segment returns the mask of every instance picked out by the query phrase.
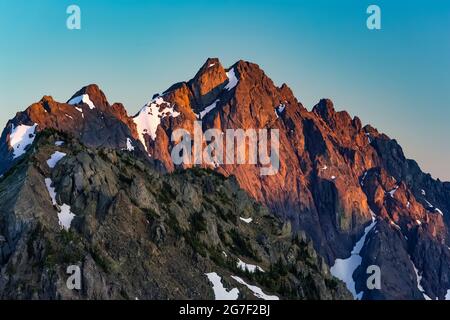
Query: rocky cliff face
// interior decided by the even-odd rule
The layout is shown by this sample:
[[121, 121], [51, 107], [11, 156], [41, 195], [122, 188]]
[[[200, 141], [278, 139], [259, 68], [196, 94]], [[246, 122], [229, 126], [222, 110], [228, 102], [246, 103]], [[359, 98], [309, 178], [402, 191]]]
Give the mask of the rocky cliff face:
[[[260, 165], [238, 164], [201, 164], [227, 177], [235, 177], [237, 182], [253, 199], [267, 206], [272, 213], [286, 222], [294, 235], [299, 232], [309, 239], [337, 277], [343, 279], [355, 298], [374, 299], [432, 299], [450, 297], [450, 251], [449, 246], [450, 184], [441, 182], [422, 172], [416, 162], [406, 159], [398, 143], [370, 126], [363, 126], [359, 118], [353, 118], [345, 111], [337, 112], [330, 100], [322, 99], [310, 112], [301, 105], [287, 85], [277, 87], [256, 64], [240, 61], [226, 70], [217, 59], [208, 59], [193, 79], [175, 84], [161, 95], [157, 95], [133, 118], [128, 117], [120, 104], [110, 106], [103, 94], [96, 86], [89, 86], [74, 95], [68, 104], [59, 104], [46, 97], [11, 121], [3, 133], [0, 154], [0, 168], [4, 170], [21, 159], [14, 154], [24, 152], [11, 135], [20, 123], [26, 125], [22, 132], [52, 128], [71, 134], [90, 147], [107, 147], [117, 149], [135, 148], [136, 156], [149, 159], [169, 172], [192, 167], [188, 165], [179, 167], [174, 164], [170, 155], [175, 143], [171, 141], [172, 132], [181, 128], [190, 133], [194, 132], [194, 122], [201, 120], [203, 132], [213, 127], [223, 132], [229, 129], [279, 129], [279, 144], [280, 170], [274, 175], [260, 176]], [[367, 266], [378, 265], [381, 271], [381, 290], [369, 290], [366, 286]], [[93, 115], [85, 118], [77, 116], [82, 126], [71, 126], [67, 115], [77, 115], [78, 109]], [[94, 134], [95, 128], [102, 123], [102, 116], [111, 120], [103, 135]], [[39, 111], [41, 117], [31, 116]], [[57, 107], [46, 108], [47, 103]]]
[[[255, 202], [239, 187], [234, 178], [227, 178], [211, 171], [197, 169], [161, 175], [145, 158], [127, 150], [91, 148], [79, 143], [79, 138], [46, 130], [39, 132], [31, 150], [0, 180], [0, 298], [7, 299], [211, 299], [224, 296], [231, 299], [345, 299], [351, 297], [343, 284], [332, 277], [326, 263], [301, 234], [295, 236], [263, 206]], [[69, 290], [65, 283], [69, 276], [65, 272], [69, 266], [79, 266], [82, 273], [82, 286], [80, 290]], [[247, 285], [257, 286], [264, 294], [257, 292]]]

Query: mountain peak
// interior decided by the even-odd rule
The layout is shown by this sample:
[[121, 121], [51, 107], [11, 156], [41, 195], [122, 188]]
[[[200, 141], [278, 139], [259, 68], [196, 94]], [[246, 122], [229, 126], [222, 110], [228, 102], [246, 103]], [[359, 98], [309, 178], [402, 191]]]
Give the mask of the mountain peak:
[[324, 118], [324, 119], [329, 118], [330, 115], [335, 113], [334, 105], [332, 101], [332, 100], [324, 98], [325, 99], [322, 99], [314, 106], [312, 111], [317, 114]]
[[194, 78], [189, 81], [188, 85], [192, 91], [198, 106], [205, 106], [211, 104], [215, 99], [219, 93], [225, 86], [228, 80], [225, 70], [217, 58], [208, 58], [206, 61], [194, 77]]
[[84, 95], [88, 95], [89, 99], [93, 104], [94, 106], [99, 107], [106, 107], [110, 106], [105, 95], [102, 90], [101, 90], [97, 84], [90, 84], [86, 86], [85, 86], [76, 92], [68, 101], [68, 103], [71, 101], [76, 98]]

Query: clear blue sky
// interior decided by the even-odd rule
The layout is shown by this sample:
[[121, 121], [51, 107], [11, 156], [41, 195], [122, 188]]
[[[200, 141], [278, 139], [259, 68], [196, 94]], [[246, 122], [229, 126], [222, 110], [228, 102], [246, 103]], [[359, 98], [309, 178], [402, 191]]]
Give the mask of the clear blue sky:
[[[1, 126], [16, 113], [47, 94], [63, 102], [84, 84], [97, 83], [105, 92], [111, 102], [123, 102], [132, 115], [157, 92], [161, 92], [175, 82], [191, 78], [207, 57], [219, 57], [226, 67], [240, 59], [257, 62], [277, 84], [287, 83], [306, 107], [311, 108], [321, 97], [333, 98], [337, 109], [345, 109], [400, 141], [408, 157], [416, 159], [424, 170], [443, 180], [450, 180], [450, 1], [446, 0], [371, 0], [311, 0], [307, 1], [281, 0], [176, 1], [114, 0], [0, 0], [0, 120]], [[382, 12], [382, 31], [369, 31], [366, 27], [366, 9], [370, 3], [380, 5]], [[71, 4], [80, 5], [82, 13], [82, 30], [72, 32], [66, 28], [66, 7]]]

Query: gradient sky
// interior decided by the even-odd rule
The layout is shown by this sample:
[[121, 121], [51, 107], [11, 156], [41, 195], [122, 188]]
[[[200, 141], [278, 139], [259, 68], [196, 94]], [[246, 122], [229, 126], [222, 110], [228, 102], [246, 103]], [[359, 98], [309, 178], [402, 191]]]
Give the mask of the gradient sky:
[[[52, 95], [57, 101], [66, 101], [73, 93], [86, 84], [97, 82], [111, 102], [122, 102], [132, 115], [157, 92], [163, 91], [175, 82], [190, 79], [207, 57], [219, 57], [225, 67], [240, 59], [257, 62], [277, 84], [287, 83], [302, 103], [309, 109], [322, 97], [332, 98], [338, 111], [344, 109], [399, 141], [408, 157], [417, 160], [422, 169], [443, 180], [450, 181], [450, 1], [446, 0], [371, 0], [311, 0], [307, 1], [281, 0], [176, 1], [114, 0], [0, 0], [0, 127], [14, 115], [45, 95]], [[382, 11], [382, 31], [371, 31], [366, 28], [366, 10], [369, 4], [378, 4]], [[82, 30], [66, 29], [66, 7], [71, 4], [80, 5], [82, 15]]]

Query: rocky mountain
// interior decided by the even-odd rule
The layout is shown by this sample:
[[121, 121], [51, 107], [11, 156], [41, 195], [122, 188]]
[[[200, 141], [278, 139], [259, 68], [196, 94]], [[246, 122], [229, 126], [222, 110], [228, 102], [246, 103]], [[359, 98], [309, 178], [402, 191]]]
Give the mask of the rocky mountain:
[[33, 104], [24, 111], [19, 113], [11, 120], [7, 124], [0, 139], [0, 173], [4, 172], [12, 166], [18, 158], [24, 154], [27, 146], [32, 143], [37, 133], [45, 129], [52, 129], [64, 132], [76, 137], [84, 144], [93, 147], [101, 147], [121, 149], [131, 146], [142, 148], [141, 144], [135, 143], [138, 136], [134, 122], [129, 118], [123, 105], [119, 103], [109, 104], [103, 92], [95, 85], [90, 85], [78, 91], [65, 103], [55, 102], [51, 96], [45, 96], [38, 102]]
[[[99, 155], [106, 149], [117, 158], [117, 153], [132, 157], [158, 173], [158, 185], [167, 179], [195, 180], [192, 184], [199, 188], [205, 183], [217, 189], [222, 175], [226, 181], [232, 180], [250, 196], [247, 200], [264, 205], [273, 217], [284, 222], [283, 232], [291, 235], [287, 245], [299, 237], [312, 242], [311, 255], [316, 250], [325, 265], [331, 266], [331, 273], [344, 282], [355, 299], [450, 299], [450, 250], [449, 246], [450, 184], [436, 180], [421, 171], [417, 163], [406, 158], [399, 144], [369, 125], [364, 126], [358, 117], [353, 118], [345, 111], [336, 111], [331, 101], [323, 98], [310, 112], [299, 102], [285, 83], [279, 87], [255, 64], [241, 60], [226, 70], [217, 59], [208, 59], [191, 80], [175, 84], [160, 95], [155, 95], [135, 117], [129, 117], [121, 104], [110, 104], [95, 84], [82, 89], [65, 104], [58, 103], [49, 97], [45, 97], [9, 122], [0, 139], [0, 172], [10, 177], [22, 173], [14, 179], [28, 184], [29, 155], [41, 152], [36, 146], [35, 135], [52, 130], [66, 134], [73, 142]], [[276, 129], [279, 133], [279, 170], [271, 175], [261, 175], [261, 164], [212, 163], [175, 165], [170, 154], [179, 141], [171, 141], [172, 134], [180, 128], [191, 134], [195, 133], [197, 121], [201, 121], [201, 132], [217, 128], [221, 133], [231, 129]], [[78, 213], [95, 207], [95, 222], [82, 222], [75, 216], [71, 229], [85, 241], [91, 241], [95, 237], [87, 231], [86, 223], [96, 229], [108, 220], [119, 189], [123, 190], [132, 203], [133, 190], [121, 183], [119, 187], [114, 181], [124, 179], [132, 186], [136, 179], [135, 175], [121, 176], [129, 169], [126, 161], [93, 168], [89, 157], [77, 160], [85, 173], [74, 172], [74, 167], [60, 169], [71, 157], [67, 156], [56, 168], [57, 175], [51, 179], [56, 184], [57, 204], [66, 203]], [[379, 266], [381, 288], [372, 290], [366, 286], [369, 266]], [[183, 198], [189, 205], [178, 204], [180, 211], [170, 207], [165, 214], [169, 217], [173, 209], [177, 217], [190, 216], [191, 202]], [[173, 224], [164, 226], [193, 247], [195, 243], [183, 236], [184, 232]], [[2, 194], [1, 214], [18, 206], [12, 200], [7, 203]], [[123, 256], [102, 245], [100, 252], [106, 252], [114, 262]], [[205, 220], [217, 216], [217, 212], [206, 207], [203, 213]], [[279, 257], [271, 255], [262, 268], [274, 265]], [[190, 167], [203, 167], [207, 175], [199, 179], [194, 173], [200, 169]], [[182, 194], [183, 188], [172, 186], [173, 196]], [[226, 246], [210, 238], [206, 243], [213, 243], [222, 249]], [[320, 293], [314, 297], [331, 297], [346, 296]], [[156, 197], [158, 205], [166, 205], [167, 199]], [[265, 261], [261, 255], [257, 260], [250, 254], [245, 256], [253, 261]], [[77, 203], [78, 193], [84, 193], [83, 204]], [[297, 290], [293, 297], [308, 298], [312, 295], [299, 294]], [[227, 203], [220, 197], [214, 200], [221, 206]], [[232, 204], [242, 201], [231, 193]], [[327, 279], [326, 266], [318, 274]], [[241, 235], [258, 235], [243, 229]], [[90, 242], [82, 249], [88, 252], [92, 249]], [[103, 227], [111, 229], [119, 228], [112, 223]], [[285, 255], [281, 260], [285, 265], [289, 259]], [[207, 224], [206, 230], [214, 230], [214, 226]], [[15, 211], [8, 216], [14, 217], [21, 211]], [[93, 190], [91, 184], [98, 185], [99, 190]], [[96, 240], [105, 239], [107, 231]], [[50, 174], [41, 168], [44, 177]], [[128, 222], [120, 221], [125, 229]], [[296, 281], [301, 278], [293, 272]], [[184, 293], [183, 297], [195, 297]], [[45, 200], [51, 205], [48, 195]]]
[[[300, 232], [293, 237], [288, 227], [270, 214], [269, 210], [252, 199], [240, 188], [233, 177], [225, 177], [212, 171], [197, 168], [163, 175], [143, 156], [132, 151], [107, 148], [93, 148], [81, 143], [78, 137], [46, 128], [38, 133], [31, 148], [0, 181], [0, 298], [5, 299], [239, 299], [344, 299], [352, 298], [344, 284], [333, 278], [326, 263], [315, 251], [311, 243]], [[67, 267], [80, 267], [82, 281], [80, 290], [70, 290], [66, 284], [68, 278]]]

